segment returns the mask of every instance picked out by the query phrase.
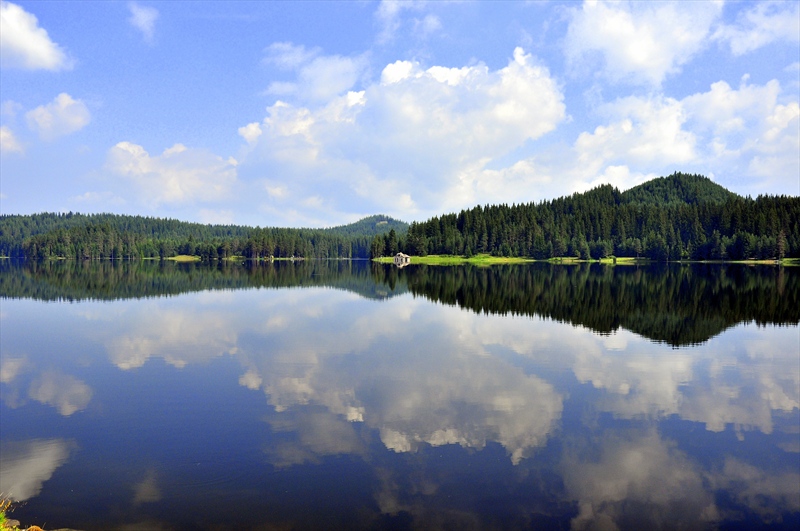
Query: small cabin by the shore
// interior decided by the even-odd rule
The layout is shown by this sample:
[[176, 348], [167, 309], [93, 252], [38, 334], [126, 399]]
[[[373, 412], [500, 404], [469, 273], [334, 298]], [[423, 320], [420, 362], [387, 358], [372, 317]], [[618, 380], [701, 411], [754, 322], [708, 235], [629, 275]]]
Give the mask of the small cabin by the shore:
[[410, 263], [410, 256], [405, 254], [401, 252], [399, 252], [394, 256], [393, 261], [395, 265], [402, 266], [406, 265]]

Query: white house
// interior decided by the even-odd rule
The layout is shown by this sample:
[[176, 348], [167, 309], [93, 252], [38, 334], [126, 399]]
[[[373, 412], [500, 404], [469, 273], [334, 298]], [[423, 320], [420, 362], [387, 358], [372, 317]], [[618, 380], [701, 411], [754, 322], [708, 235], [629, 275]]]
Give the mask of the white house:
[[410, 256], [405, 254], [401, 252], [399, 252], [394, 256], [393, 260], [394, 264], [402, 267], [402, 266], [406, 265], [410, 263]]

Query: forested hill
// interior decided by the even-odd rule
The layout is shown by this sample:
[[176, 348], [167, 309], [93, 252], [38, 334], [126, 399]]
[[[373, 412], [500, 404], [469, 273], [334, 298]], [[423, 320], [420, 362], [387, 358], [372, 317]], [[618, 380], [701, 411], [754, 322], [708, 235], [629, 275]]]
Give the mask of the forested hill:
[[160, 218], [109, 214], [44, 213], [32, 215], [0, 215], [0, 256], [39, 258], [56, 257], [86, 259], [167, 257], [179, 254], [198, 255], [207, 260], [242, 254], [249, 258], [270, 257], [369, 258], [369, 242], [377, 234], [393, 231], [400, 235], [405, 234], [408, 224], [386, 216], [370, 216], [352, 224], [324, 229], [265, 228], [230, 225], [207, 225]]
[[[800, 256], [800, 198], [787, 196], [760, 196], [754, 199], [732, 193], [702, 176], [677, 173], [653, 180], [624, 192], [606, 184], [587, 192], [538, 203], [476, 207], [410, 225], [407, 236], [397, 242], [397, 249], [411, 255], [442, 254], [467, 255], [489, 253], [499, 256], [521, 256], [542, 259], [557, 257], [603, 258], [608, 256], [645, 257], [660, 261], [685, 259], [706, 260], [759, 258], [766, 259]], [[388, 236], [373, 238], [371, 249], [374, 256], [389, 249]]]
[[686, 259], [703, 260], [800, 257], [800, 197], [760, 196], [755, 199], [734, 194], [703, 176], [677, 173], [642, 184], [624, 192], [609, 185], [549, 201], [516, 205], [480, 206], [409, 225], [385, 216], [373, 216], [349, 225], [320, 229], [257, 228], [229, 225], [207, 225], [140, 216], [64, 214], [0, 215], [0, 255], [41, 259], [57, 257], [81, 259], [133, 259], [188, 254], [211, 260], [237, 255], [248, 258], [289, 257], [320, 258], [364, 258], [391, 255], [401, 250], [411, 255], [448, 254], [469, 256], [476, 253], [544, 259], [555, 257], [603, 258], [609, 256], [644, 257], [659, 261]]
[[351, 224], [324, 229], [323, 231], [334, 234], [349, 236], [365, 236], [374, 237], [375, 235], [386, 234], [393, 230], [399, 235], [404, 235], [407, 231], [409, 224], [384, 215], [374, 215], [362, 219]]
[[741, 197], [718, 184], [703, 176], [676, 173], [668, 177], [657, 178], [632, 188], [622, 193], [621, 198], [623, 202], [628, 203], [655, 204], [659, 205], [682, 204], [721, 203]]

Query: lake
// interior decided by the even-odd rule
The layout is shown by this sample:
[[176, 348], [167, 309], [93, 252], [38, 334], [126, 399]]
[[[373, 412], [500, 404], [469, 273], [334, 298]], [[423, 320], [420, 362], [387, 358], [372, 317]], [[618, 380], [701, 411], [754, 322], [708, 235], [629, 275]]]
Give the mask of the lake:
[[800, 529], [800, 270], [770, 266], [708, 265], [603, 266], [598, 264], [473, 267], [396, 267], [349, 261], [210, 265], [149, 262], [56, 262], [19, 264], [0, 260], [0, 492], [20, 502], [9, 516], [29, 525], [93, 529]]

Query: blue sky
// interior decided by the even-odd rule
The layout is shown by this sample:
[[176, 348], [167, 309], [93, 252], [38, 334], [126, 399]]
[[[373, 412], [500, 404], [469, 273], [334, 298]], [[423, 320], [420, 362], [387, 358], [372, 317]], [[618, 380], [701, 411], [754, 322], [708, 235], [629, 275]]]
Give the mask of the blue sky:
[[0, 211], [5, 214], [63, 211], [137, 214], [203, 222], [272, 226], [332, 226], [381, 212], [410, 222], [480, 204], [538, 202], [609, 183], [623, 189], [674, 171], [701, 173], [739, 194], [800, 194], [800, 2], [422, 2], [3, 2], [0, 37]]

